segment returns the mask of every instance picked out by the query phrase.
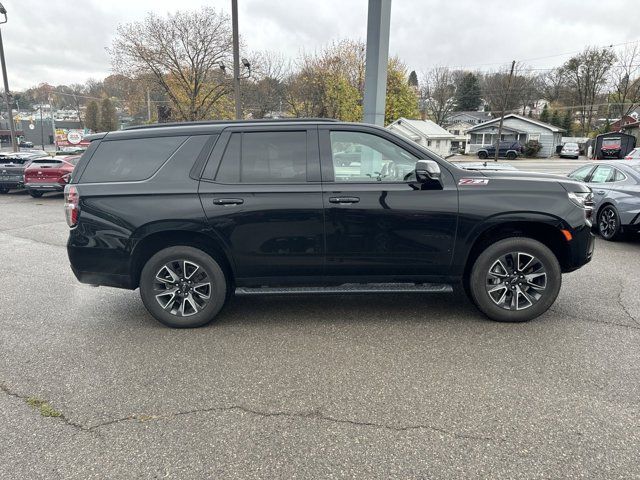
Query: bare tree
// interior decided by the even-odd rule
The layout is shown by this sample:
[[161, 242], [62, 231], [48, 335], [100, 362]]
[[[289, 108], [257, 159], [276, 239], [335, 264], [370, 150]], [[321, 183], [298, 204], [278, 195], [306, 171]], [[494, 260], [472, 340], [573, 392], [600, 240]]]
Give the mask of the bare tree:
[[564, 72], [561, 68], [555, 68], [540, 76], [539, 87], [541, 96], [550, 103], [560, 102], [566, 93], [567, 82], [567, 78]]
[[634, 43], [626, 46], [625, 50], [619, 55], [619, 61], [612, 69], [612, 75], [614, 108], [614, 112], [622, 118], [630, 113], [640, 105], [640, 43]]
[[448, 117], [455, 107], [455, 99], [454, 101], [455, 89], [454, 77], [449, 67], [436, 67], [423, 74], [421, 84], [420, 91], [421, 109], [430, 119], [439, 125], [445, 125]]
[[610, 50], [606, 48], [599, 49], [595, 48], [587, 48], [583, 52], [567, 61], [562, 67], [562, 71], [566, 76], [574, 98], [574, 103], [578, 106], [579, 118], [582, 134], [585, 135], [591, 131], [596, 100], [606, 85], [611, 68], [616, 58], [615, 54]]
[[111, 56], [114, 71], [132, 77], [151, 72], [157, 83], [162, 86], [171, 102], [176, 119], [195, 120], [209, 118], [212, 114], [221, 115], [227, 113], [215, 108], [218, 102], [230, 92], [230, 83], [220, 69], [221, 62], [230, 63], [230, 53], [232, 49], [231, 27], [229, 17], [210, 7], [203, 7], [197, 10], [175, 13], [162, 17], [150, 12], [145, 20], [119, 26], [116, 37], [108, 51]]

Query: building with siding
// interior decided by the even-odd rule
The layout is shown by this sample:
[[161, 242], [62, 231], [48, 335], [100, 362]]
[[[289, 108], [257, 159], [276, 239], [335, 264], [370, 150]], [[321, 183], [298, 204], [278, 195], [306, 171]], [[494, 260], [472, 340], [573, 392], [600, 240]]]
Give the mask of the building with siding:
[[412, 120], [404, 118], [400, 118], [386, 127], [388, 129], [404, 136], [427, 148], [437, 154], [443, 157], [449, 156], [451, 152], [451, 143], [455, 136], [432, 121], [428, 120]]
[[[538, 154], [539, 157], [549, 157], [555, 154], [556, 146], [561, 145], [563, 129], [531, 118], [525, 117], [515, 114], [505, 115], [501, 137], [501, 141], [517, 141], [524, 145], [526, 143], [531, 140], [537, 140], [543, 146]], [[500, 118], [498, 118], [476, 125], [467, 131], [469, 138], [466, 151], [469, 153], [475, 153], [483, 146], [495, 144], [499, 125]]]

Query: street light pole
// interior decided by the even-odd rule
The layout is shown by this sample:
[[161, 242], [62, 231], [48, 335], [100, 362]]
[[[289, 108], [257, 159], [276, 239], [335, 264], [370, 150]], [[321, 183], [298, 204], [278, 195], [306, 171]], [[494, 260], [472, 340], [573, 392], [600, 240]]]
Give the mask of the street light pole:
[[[8, 121], [10, 129], [12, 148], [13, 152], [17, 151], [16, 135], [13, 118], [10, 96], [6, 66], [4, 51], [1, 32], [0, 29], [0, 61], [3, 75], [5, 95], [5, 100], [8, 113]], [[4, 15], [4, 21], [0, 21], [0, 24], [8, 23], [7, 12], [3, 5], [0, 2], [0, 15]]]
[[240, 95], [240, 63], [239, 46], [238, 23], [238, 7], [237, 0], [232, 0], [232, 29], [233, 51], [233, 79], [235, 103], [235, 113], [236, 119], [242, 119], [242, 109]]

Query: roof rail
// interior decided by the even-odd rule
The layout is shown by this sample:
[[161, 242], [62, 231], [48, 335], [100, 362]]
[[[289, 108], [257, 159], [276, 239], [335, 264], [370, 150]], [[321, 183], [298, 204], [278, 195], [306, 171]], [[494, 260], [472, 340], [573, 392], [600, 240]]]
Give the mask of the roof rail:
[[327, 118], [280, 118], [276, 119], [260, 119], [226, 120], [214, 120], [196, 121], [182, 122], [160, 123], [141, 125], [137, 125], [125, 127], [123, 130], [131, 130], [153, 128], [184, 126], [203, 125], [239, 124], [256, 123], [262, 123], [311, 122], [336, 122], [339, 120]]

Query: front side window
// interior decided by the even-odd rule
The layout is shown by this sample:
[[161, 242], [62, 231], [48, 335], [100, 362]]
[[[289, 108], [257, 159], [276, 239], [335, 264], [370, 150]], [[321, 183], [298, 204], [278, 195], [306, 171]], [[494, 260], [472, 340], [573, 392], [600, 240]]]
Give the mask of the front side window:
[[569, 177], [575, 180], [584, 182], [593, 168], [592, 166], [584, 166], [569, 175]]
[[348, 131], [332, 131], [330, 134], [331, 150], [334, 170], [335, 182], [403, 182], [415, 180], [415, 166], [417, 158], [402, 148], [383, 138], [369, 133]]
[[216, 177], [216, 181], [222, 183], [253, 183], [257, 184], [270, 183], [298, 183], [306, 181], [307, 173], [307, 136], [306, 131], [277, 131], [275, 132], [245, 132], [232, 134], [221, 161]]
[[613, 175], [613, 167], [609, 166], [601, 165], [596, 168], [596, 169], [592, 175], [590, 183], [602, 183], [609, 182], [613, 181], [614, 176]]

